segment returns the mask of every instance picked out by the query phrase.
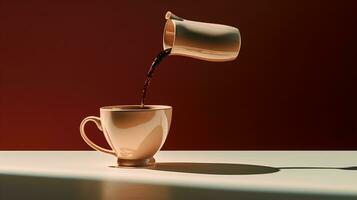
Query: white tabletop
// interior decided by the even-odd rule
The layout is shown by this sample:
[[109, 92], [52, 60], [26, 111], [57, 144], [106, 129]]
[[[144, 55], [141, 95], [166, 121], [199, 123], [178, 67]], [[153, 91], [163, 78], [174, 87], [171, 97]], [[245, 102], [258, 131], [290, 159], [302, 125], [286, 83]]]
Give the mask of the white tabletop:
[[94, 151], [0, 151], [0, 199], [42, 198], [61, 199], [115, 199], [123, 197], [134, 199], [144, 197], [148, 199], [186, 199], [190, 197], [196, 198], [227, 199], [235, 199], [239, 197], [246, 199], [297, 199], [313, 197], [315, 199], [357, 199], [357, 151], [351, 151], [213, 151], [161, 151], [155, 157], [158, 164], [156, 168], [115, 168], [116, 161], [115, 157]]

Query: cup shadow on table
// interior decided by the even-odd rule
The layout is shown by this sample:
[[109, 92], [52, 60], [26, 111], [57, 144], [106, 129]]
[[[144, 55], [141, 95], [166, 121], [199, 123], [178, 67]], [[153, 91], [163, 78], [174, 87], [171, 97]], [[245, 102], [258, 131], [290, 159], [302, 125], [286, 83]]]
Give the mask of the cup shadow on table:
[[357, 166], [339, 168], [329, 167], [274, 167], [259, 165], [242, 164], [224, 163], [200, 163], [178, 162], [158, 162], [155, 166], [150, 168], [152, 170], [164, 171], [175, 172], [187, 173], [200, 174], [223, 175], [254, 175], [275, 173], [282, 170], [295, 169], [325, 169], [348, 170], [357, 170]]
[[155, 166], [149, 169], [163, 171], [177, 172], [188, 173], [202, 174], [225, 175], [245, 175], [262, 174], [266, 174], [273, 173], [279, 171], [279, 169], [267, 166], [256, 165], [244, 164], [218, 163], [200, 163], [178, 162], [158, 162]]

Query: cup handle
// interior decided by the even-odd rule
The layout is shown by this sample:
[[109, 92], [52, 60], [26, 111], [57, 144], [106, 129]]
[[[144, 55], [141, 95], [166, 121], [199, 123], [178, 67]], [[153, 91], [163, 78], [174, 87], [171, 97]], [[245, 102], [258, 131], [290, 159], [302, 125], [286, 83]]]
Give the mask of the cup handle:
[[100, 118], [93, 116], [89, 116], [82, 120], [81, 124], [80, 125], [80, 130], [81, 136], [86, 143], [92, 148], [98, 151], [99, 151], [110, 154], [115, 156], [116, 155], [114, 151], [112, 150], [103, 148], [97, 145], [89, 139], [86, 135], [84, 128], [87, 122], [91, 121], [95, 123], [97, 127], [100, 131], [104, 131], [102, 129]]

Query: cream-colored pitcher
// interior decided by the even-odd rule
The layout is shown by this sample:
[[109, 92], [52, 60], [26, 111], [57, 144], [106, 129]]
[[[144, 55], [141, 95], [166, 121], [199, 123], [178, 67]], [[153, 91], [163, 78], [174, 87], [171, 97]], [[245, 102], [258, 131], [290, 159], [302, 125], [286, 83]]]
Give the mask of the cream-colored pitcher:
[[163, 46], [164, 50], [171, 48], [171, 55], [177, 55], [186, 56], [208, 61], [220, 62], [234, 60], [238, 55], [241, 44], [241, 39], [239, 30], [237, 28], [225, 25], [192, 21], [181, 18], [168, 11], [165, 16], [166, 20], [163, 36]]

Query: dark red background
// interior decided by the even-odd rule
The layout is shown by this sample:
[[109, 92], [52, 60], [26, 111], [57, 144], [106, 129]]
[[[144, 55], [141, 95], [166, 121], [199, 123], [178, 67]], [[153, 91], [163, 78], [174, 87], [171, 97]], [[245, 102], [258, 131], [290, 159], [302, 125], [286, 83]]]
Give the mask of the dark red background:
[[[119, 104], [138, 104], [145, 75], [153, 58], [162, 48], [162, 35], [165, 11], [169, 10], [181, 17], [193, 20], [226, 24], [238, 27], [242, 35], [242, 48], [238, 59], [232, 62], [212, 63], [189, 58], [172, 56], [163, 62], [155, 76], [149, 92], [148, 103], [173, 105], [174, 109], [172, 127], [164, 149], [357, 149], [357, 100], [356, 96], [357, 8], [355, 1], [270, 0], [210, 1], [95, 1], [1, 0], [0, 5], [0, 66], [1, 72], [0, 93], [1, 97], [0, 112], [0, 149], [89, 149], [79, 135], [78, 127], [81, 120], [87, 115], [98, 115], [99, 106]], [[105, 144], [102, 134], [91, 125], [88, 129], [92, 138], [100, 144]]]

